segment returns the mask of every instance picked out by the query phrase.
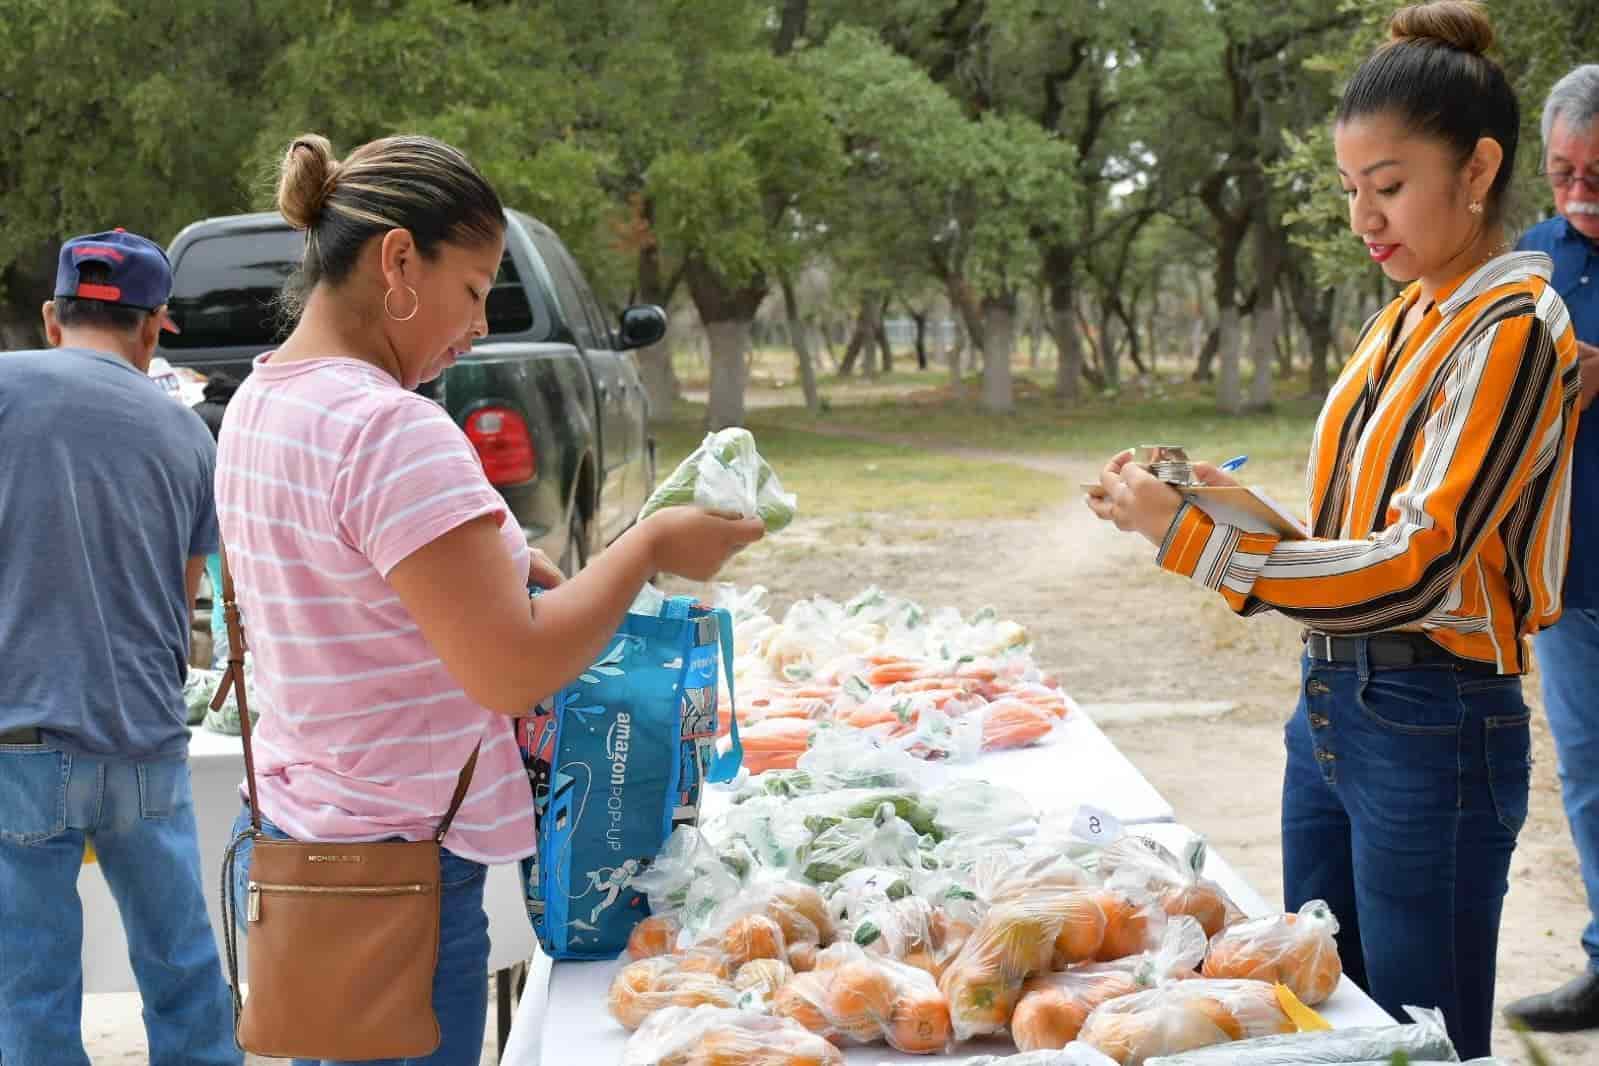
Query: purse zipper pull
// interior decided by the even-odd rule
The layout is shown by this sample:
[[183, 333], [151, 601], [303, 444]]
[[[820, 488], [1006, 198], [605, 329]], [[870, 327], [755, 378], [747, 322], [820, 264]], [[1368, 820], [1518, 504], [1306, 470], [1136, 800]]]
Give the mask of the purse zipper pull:
[[250, 882], [248, 887], [247, 904], [247, 922], [254, 923], [260, 921], [260, 903], [261, 893], [259, 885], [254, 882]]

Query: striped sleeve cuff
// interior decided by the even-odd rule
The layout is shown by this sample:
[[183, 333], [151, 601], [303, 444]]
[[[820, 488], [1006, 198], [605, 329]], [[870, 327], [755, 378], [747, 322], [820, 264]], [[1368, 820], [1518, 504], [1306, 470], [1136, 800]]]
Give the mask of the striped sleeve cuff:
[[1185, 577], [1202, 586], [1221, 593], [1233, 610], [1239, 612], [1244, 610], [1256, 580], [1279, 538], [1271, 534], [1248, 533], [1229, 525], [1219, 524], [1191, 502], [1185, 502], [1175, 517], [1157, 554], [1157, 562], [1162, 568]]

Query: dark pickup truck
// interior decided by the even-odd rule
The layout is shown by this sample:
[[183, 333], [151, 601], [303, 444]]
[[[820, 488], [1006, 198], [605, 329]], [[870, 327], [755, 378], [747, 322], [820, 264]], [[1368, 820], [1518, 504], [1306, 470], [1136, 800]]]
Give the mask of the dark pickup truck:
[[[507, 210], [506, 252], [487, 304], [489, 335], [435, 382], [420, 389], [443, 405], [475, 446], [485, 470], [522, 525], [529, 545], [542, 549], [570, 574], [580, 568], [593, 550], [611, 542], [633, 523], [655, 479], [654, 443], [648, 432], [647, 397], [630, 350], [659, 341], [667, 326], [664, 311], [651, 305], [629, 307], [613, 327], [569, 251], [550, 228], [522, 213]], [[256, 355], [271, 348], [286, 333], [276, 301], [286, 280], [298, 269], [304, 241], [278, 214], [266, 213], [207, 219], [184, 228], [168, 250], [175, 271], [170, 310], [182, 333], [164, 336], [158, 354], [172, 364], [207, 374], [223, 371], [242, 381]]]

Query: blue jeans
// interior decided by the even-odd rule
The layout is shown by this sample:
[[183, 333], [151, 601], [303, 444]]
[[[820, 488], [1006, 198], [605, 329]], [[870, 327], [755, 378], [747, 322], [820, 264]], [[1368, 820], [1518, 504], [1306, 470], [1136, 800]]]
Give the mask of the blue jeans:
[[1564, 804], [1576, 848], [1592, 917], [1581, 938], [1591, 972], [1599, 975], [1599, 704], [1595, 703], [1592, 686], [1599, 677], [1599, 609], [1567, 609], [1557, 624], [1533, 638], [1549, 725], [1555, 743]]
[[[441, 918], [439, 948], [433, 988], [433, 1006], [441, 1031], [441, 1043], [434, 1053], [426, 1057], [398, 1060], [374, 1060], [366, 1066], [477, 1066], [481, 1059], [488, 1005], [488, 965], [490, 950], [488, 919], [483, 907], [487, 867], [441, 849]], [[247, 838], [238, 848], [233, 884], [240, 905], [237, 924], [242, 935], [248, 932], [244, 917], [251, 845]], [[262, 832], [271, 839], [290, 839], [289, 835], [263, 817]], [[248, 808], [243, 810], [234, 824], [235, 837], [250, 826]], [[317, 1060], [296, 1060], [296, 1066], [318, 1066]], [[320, 1066], [336, 1066], [328, 1061]]]
[[186, 759], [134, 763], [69, 754], [41, 745], [0, 745], [0, 1061], [9, 1066], [90, 1066], [81, 1040], [83, 920], [77, 885], [87, 838], [91, 838], [123, 922], [131, 964], [141, 993], [151, 1066], [243, 1063], [232, 1034], [232, 1005], [206, 909], [189, 772]]
[[1441, 1008], [1462, 1059], [1489, 1055], [1499, 927], [1512, 850], [1527, 815], [1531, 760], [1529, 718], [1518, 678], [1470, 672], [1448, 664], [1374, 669], [1361, 645], [1359, 663], [1335, 664], [1305, 658], [1299, 707], [1284, 731], [1287, 753], [1282, 813], [1285, 902], [1290, 912], [1317, 897], [1328, 902], [1340, 923], [1338, 944], [1346, 973], [1390, 1013], [1402, 1018], [1402, 1005]]

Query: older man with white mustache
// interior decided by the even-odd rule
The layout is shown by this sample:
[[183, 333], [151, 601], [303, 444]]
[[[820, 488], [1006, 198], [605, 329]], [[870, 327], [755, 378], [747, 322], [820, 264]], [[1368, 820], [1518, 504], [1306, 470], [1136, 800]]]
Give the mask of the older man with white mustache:
[[[1559, 622], [1534, 638], [1544, 700], [1557, 752], [1564, 801], [1593, 918], [1581, 940], [1588, 956], [1586, 972], [1555, 991], [1518, 1000], [1506, 1008], [1507, 1015], [1534, 1030], [1557, 1032], [1599, 1028], [1599, 700], [1592, 694], [1599, 677], [1599, 411], [1583, 415], [1574, 448], [1570, 562], [1564, 588], [1564, 612]], [[1586, 410], [1599, 390], [1599, 177], [1599, 63], [1572, 70], [1551, 89], [1543, 114], [1544, 172], [1552, 190], [1558, 216], [1529, 229], [1517, 247], [1549, 254], [1555, 263], [1552, 284], [1568, 305], [1581, 359], [1581, 407]]]

